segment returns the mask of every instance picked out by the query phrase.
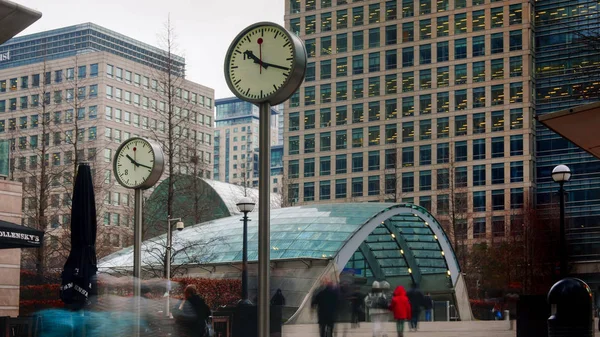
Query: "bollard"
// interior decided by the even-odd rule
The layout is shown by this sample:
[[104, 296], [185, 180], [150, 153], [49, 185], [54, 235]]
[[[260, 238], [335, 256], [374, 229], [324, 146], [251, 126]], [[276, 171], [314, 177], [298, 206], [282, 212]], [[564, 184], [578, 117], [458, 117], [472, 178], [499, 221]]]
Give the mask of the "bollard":
[[592, 293], [590, 288], [584, 281], [574, 278], [566, 278], [559, 281], [553, 285], [548, 294], [548, 302], [551, 306], [551, 315], [548, 320], [548, 337], [593, 337]]

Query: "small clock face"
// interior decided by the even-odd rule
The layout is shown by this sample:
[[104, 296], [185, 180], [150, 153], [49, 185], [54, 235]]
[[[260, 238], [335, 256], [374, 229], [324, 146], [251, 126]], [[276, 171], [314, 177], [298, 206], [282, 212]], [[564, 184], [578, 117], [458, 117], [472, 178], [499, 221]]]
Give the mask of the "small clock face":
[[294, 70], [295, 64], [295, 44], [291, 39], [289, 33], [277, 25], [264, 24], [253, 26], [239, 36], [231, 46], [225, 66], [226, 75], [231, 89], [242, 99], [256, 102], [269, 98], [282, 88]]
[[152, 174], [155, 167], [155, 155], [154, 150], [149, 142], [141, 138], [133, 138], [123, 143], [115, 156], [114, 168], [116, 177], [120, 184], [128, 188], [136, 188], [144, 184]]

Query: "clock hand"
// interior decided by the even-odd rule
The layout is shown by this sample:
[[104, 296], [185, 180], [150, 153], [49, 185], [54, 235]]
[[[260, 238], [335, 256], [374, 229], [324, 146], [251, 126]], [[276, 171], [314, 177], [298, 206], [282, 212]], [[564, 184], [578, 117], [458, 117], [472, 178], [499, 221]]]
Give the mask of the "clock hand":
[[[263, 64], [262, 59], [262, 44], [263, 40], [264, 39], [260, 38], [257, 41], [257, 42], [259, 45], [259, 60], [261, 65]], [[261, 75], [262, 73], [262, 67], [259, 67], [260, 73]]]
[[259, 64], [263, 68], [267, 69], [268, 65], [265, 63], [260, 60], [262, 59], [260, 59], [254, 55], [252, 51], [248, 50], [247, 50], [243, 52], [244, 58], [245, 60], [247, 56], [248, 58], [253, 60], [255, 62], [253, 63]]
[[268, 66], [284, 70], [290, 70], [290, 68], [277, 65], [265, 62], [262, 62], [266, 69], [267, 65]]
[[125, 156], [136, 166], [140, 166], [140, 164], [135, 161], [131, 156], [127, 155]]
[[152, 167], [150, 167], [146, 165], [142, 164], [138, 164], [138, 166], [144, 167], [149, 169], [152, 170]]

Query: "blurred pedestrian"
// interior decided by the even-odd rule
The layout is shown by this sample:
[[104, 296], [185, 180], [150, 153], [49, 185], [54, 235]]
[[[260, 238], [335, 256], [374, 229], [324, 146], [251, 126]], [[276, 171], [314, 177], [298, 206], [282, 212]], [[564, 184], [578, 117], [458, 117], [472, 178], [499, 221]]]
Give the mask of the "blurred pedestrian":
[[338, 298], [339, 294], [337, 289], [335, 289], [333, 283], [328, 280], [323, 280], [323, 286], [313, 297], [311, 305], [312, 307], [317, 309], [318, 320], [320, 337], [333, 337], [334, 322], [335, 323], [338, 305]]
[[365, 305], [368, 309], [370, 319], [373, 324], [373, 337], [379, 337], [384, 336], [383, 328], [384, 322], [387, 322], [389, 317], [389, 307], [392, 299], [387, 298], [383, 292], [380, 282], [374, 280], [371, 291], [365, 298]]
[[425, 298], [423, 294], [416, 283], [412, 283], [411, 288], [408, 292], [407, 296], [411, 305], [411, 314], [410, 327], [410, 331], [418, 331], [418, 322], [421, 309], [424, 305]]
[[181, 337], [205, 337], [207, 330], [207, 321], [212, 312], [204, 300], [197, 293], [196, 285], [188, 285], [184, 291], [184, 299], [176, 305], [173, 311], [173, 315], [176, 321], [176, 327]]
[[425, 321], [430, 322], [432, 321], [433, 301], [430, 293], [426, 293], [428, 294], [424, 297], [425, 320]]
[[277, 289], [276, 293], [275, 293], [271, 299], [271, 305], [281, 306], [285, 305], [285, 298], [282, 293], [281, 289]]
[[351, 328], [358, 328], [360, 325], [360, 318], [364, 313], [364, 297], [362, 293], [360, 293], [360, 288], [357, 286], [355, 286], [353, 291], [349, 298], [351, 307]]
[[404, 322], [411, 319], [411, 308], [408, 297], [406, 296], [406, 292], [403, 286], [397, 286], [393, 294], [391, 303], [390, 308], [396, 321], [396, 326], [398, 337], [403, 337], [404, 327]]

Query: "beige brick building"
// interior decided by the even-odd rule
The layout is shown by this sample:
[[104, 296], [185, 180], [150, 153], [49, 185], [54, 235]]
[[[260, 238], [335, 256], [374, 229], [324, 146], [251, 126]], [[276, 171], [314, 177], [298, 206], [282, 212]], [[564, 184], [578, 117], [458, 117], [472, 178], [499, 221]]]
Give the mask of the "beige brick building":
[[285, 146], [284, 165], [288, 178], [288, 198], [305, 204], [356, 201], [386, 201], [415, 203], [425, 207], [443, 222], [449, 222], [449, 209], [457, 208], [460, 234], [476, 241], [509, 235], [512, 222], [517, 221], [535, 183], [534, 170], [533, 85], [532, 4], [525, 1], [445, 0], [396, 1], [286, 0], [285, 24], [305, 41], [309, 57], [306, 78], [300, 89], [285, 105], [284, 142]]
[[[115, 181], [112, 170], [112, 159], [119, 144], [130, 137], [141, 136], [164, 141], [169, 133], [169, 126], [166, 119], [167, 101], [162, 85], [168, 60], [164, 51], [90, 23], [15, 38], [3, 45], [1, 50], [10, 50], [10, 59], [0, 62], [0, 139], [9, 139], [11, 143], [11, 179], [22, 182], [24, 187], [23, 200], [23, 224], [36, 227], [39, 221], [40, 187], [47, 197], [45, 211], [49, 246], [61, 250], [59, 237], [70, 221], [70, 198], [75, 161], [90, 161], [94, 175], [99, 225], [98, 252], [102, 255], [128, 244], [132, 226], [133, 192], [123, 188]], [[212, 178], [213, 126], [213, 112], [214, 90], [176, 75], [173, 126], [172, 130], [176, 140], [175, 167], [178, 172]], [[184, 74], [184, 59], [174, 55], [172, 59], [180, 75]], [[46, 176], [50, 180], [46, 189], [41, 179], [43, 164]]]

